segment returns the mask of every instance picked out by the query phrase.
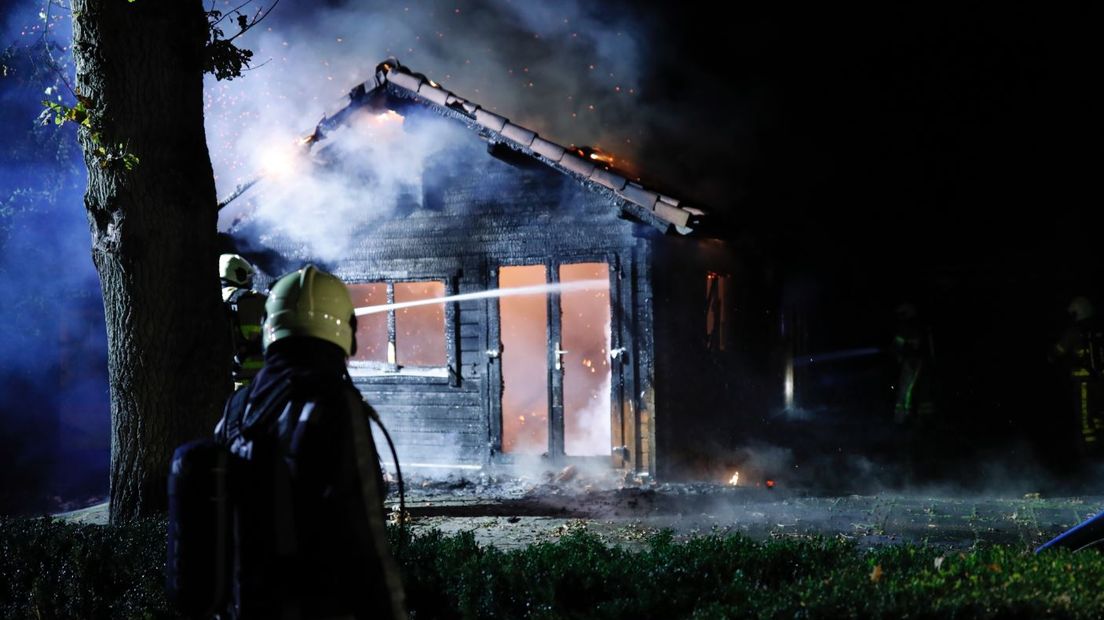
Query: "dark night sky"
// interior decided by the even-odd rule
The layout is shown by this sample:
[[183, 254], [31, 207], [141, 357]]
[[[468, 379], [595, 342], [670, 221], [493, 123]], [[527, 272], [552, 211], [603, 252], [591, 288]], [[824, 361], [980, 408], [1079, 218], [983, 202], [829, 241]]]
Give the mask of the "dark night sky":
[[[672, 27], [704, 72], [719, 75], [736, 101], [754, 110], [754, 152], [739, 172], [747, 190], [736, 203], [714, 203], [730, 212], [734, 230], [745, 224], [791, 270], [796, 295], [812, 306], [813, 350], [884, 343], [892, 307], [904, 300], [915, 301], [934, 324], [948, 411], [983, 444], [995, 436], [1042, 435], [1056, 405], [1044, 354], [1062, 323], [1065, 303], [1078, 292], [1099, 298], [1102, 274], [1095, 214], [1101, 199], [1090, 172], [1099, 165], [1099, 99], [1092, 88], [1092, 47], [1087, 15], [1044, 13], [1006, 7], [938, 10], [927, 4], [923, 9], [884, 7], [878, 11], [829, 9], [796, 15], [752, 14], [721, 24], [683, 13]], [[710, 118], [738, 108], [715, 96], [700, 117]], [[719, 156], [714, 166], [696, 168], [712, 179], [733, 164]], [[686, 99], [710, 101], [691, 85]], [[672, 65], [662, 75], [679, 75]], [[755, 66], [749, 73], [733, 68]]]
[[[1068, 225], [1086, 215], [1089, 171], [1094, 163], [1090, 41], [1083, 18], [1012, 9], [935, 10], [928, 4], [924, 9], [890, 8], [790, 15], [748, 15], [720, 23], [685, 13], [674, 15], [675, 48], [685, 46], [697, 67], [691, 78], [711, 74], [724, 84], [719, 94], [709, 86], [681, 91], [679, 57], [664, 49], [659, 75], [705, 119], [751, 107], [755, 150], [741, 170], [748, 194], [732, 208], [737, 226], [746, 212], [758, 212], [763, 228], [809, 247], [812, 255], [832, 250], [862, 262], [894, 255], [921, 266], [957, 266], [1009, 259], [1052, 263], [1040, 255], [1079, 227]], [[721, 179], [733, 163], [720, 156], [702, 174]]]
[[[1064, 306], [1076, 292], [1100, 297], [1102, 278], [1095, 214], [1101, 199], [1094, 178], [1100, 163], [1099, 37], [1091, 15], [1072, 9], [925, 3], [916, 7], [840, 8], [832, 4], [799, 11], [741, 3], [724, 18], [709, 4], [622, 1], [601, 3], [444, 2], [374, 3], [282, 1], [268, 23], [273, 31], [244, 39], [268, 65], [231, 84], [212, 88], [208, 135], [222, 194], [249, 165], [232, 166], [233, 135], [261, 115], [230, 115], [243, 91], [265, 92], [274, 101], [320, 85], [287, 68], [304, 58], [318, 61], [308, 72], [333, 71], [325, 99], [334, 102], [388, 53], [470, 98], [564, 143], [595, 144], [629, 157], [646, 176], [677, 195], [712, 208], [740, 247], [789, 274], [788, 296], [806, 305], [816, 324], [813, 347], [825, 350], [883, 344], [891, 309], [902, 300], [916, 300], [932, 319], [947, 357], [948, 391], [976, 433], [1031, 434], [1048, 402], [1044, 390], [1024, 390], [1046, 372], [1041, 355], [1062, 324]], [[57, 273], [71, 274], [59, 296], [93, 282], [78, 193], [72, 191], [4, 230], [1, 273], [9, 290], [35, 289], [34, 303], [55, 293], [44, 289]], [[7, 72], [0, 82], [5, 133], [13, 137], [0, 154], [0, 196], [8, 207], [27, 180], [58, 173], [52, 150], [32, 127], [42, 85]], [[5, 44], [28, 44], [38, 5], [0, 6]], [[3, 320], [21, 334], [56, 333], [56, 325], [41, 325], [18, 293], [3, 306]], [[12, 232], [57, 250], [46, 271], [13, 241]], [[313, 126], [321, 108], [296, 101], [300, 117], [282, 121], [295, 133]], [[2, 365], [8, 376], [34, 368], [10, 347]]]

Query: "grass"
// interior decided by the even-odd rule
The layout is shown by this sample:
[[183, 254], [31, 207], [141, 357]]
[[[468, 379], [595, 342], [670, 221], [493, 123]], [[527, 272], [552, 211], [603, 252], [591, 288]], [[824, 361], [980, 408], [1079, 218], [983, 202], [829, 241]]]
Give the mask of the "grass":
[[[1035, 557], [1021, 548], [983, 545], [965, 553], [915, 545], [887, 546], [865, 551], [846, 541], [828, 538], [783, 539], [758, 542], [739, 536], [706, 536], [679, 542], [667, 532], [653, 535], [639, 551], [611, 547], [584, 531], [571, 532], [557, 540], [509, 551], [477, 545], [472, 535], [445, 536], [435, 532], [399, 541], [403, 534], [393, 529], [413, 618], [1078, 618], [1098, 618], [1104, 614], [1104, 556], [1095, 552], [1058, 552]], [[77, 525], [46, 519], [1, 519], [0, 524], [0, 618], [151, 618], [174, 617], [162, 591], [165, 523], [156, 521], [122, 527]]]

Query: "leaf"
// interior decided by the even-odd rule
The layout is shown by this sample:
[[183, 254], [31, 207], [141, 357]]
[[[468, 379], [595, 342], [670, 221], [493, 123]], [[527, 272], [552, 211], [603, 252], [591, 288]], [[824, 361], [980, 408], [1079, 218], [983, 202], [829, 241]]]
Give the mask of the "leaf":
[[869, 576], [872, 583], [877, 583], [884, 577], [884, 572], [880, 564], [879, 565], [875, 565]]

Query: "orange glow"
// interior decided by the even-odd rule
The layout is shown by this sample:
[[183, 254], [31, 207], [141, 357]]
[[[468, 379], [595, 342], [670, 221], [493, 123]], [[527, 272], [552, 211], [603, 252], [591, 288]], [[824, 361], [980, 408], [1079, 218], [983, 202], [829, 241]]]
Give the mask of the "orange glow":
[[769, 479], [765, 481], [765, 484], [768, 489], [774, 488], [775, 486], [775, 481], [770, 479]]
[[373, 115], [373, 119], [377, 124], [390, 123], [401, 123], [404, 121], [404, 117], [393, 110], [386, 110], [388, 111]]
[[[357, 328], [356, 333], [357, 349], [351, 359], [357, 361], [387, 362], [388, 329], [387, 324], [387, 312], [357, 317]], [[348, 288], [355, 307], [385, 304], [387, 302], [386, 283], [369, 283], [367, 284], [349, 284]]]
[[[397, 363], [403, 366], [420, 366], [427, 367], [444, 366], [446, 362], [444, 331], [444, 304], [432, 304], [428, 305], [399, 309], [395, 311]], [[424, 299], [444, 297], [444, 283], [439, 281], [407, 282], [394, 284], [395, 303], [399, 303]]]
[[[610, 297], [608, 286], [598, 290], [566, 292], [561, 294], [561, 313], [564, 356], [564, 451], [568, 456], [610, 456], [612, 443], [611, 392], [611, 368], [609, 362], [610, 332]], [[560, 279], [563, 283], [591, 280], [609, 280], [609, 267], [606, 262], [567, 264], [560, 267]]]
[[[540, 454], [548, 451], [548, 389], [547, 294], [500, 298], [499, 303], [501, 320], [502, 364], [503, 391], [502, 396], [502, 448], [504, 452], [519, 454]], [[544, 265], [501, 267], [499, 286], [503, 288], [540, 285], [546, 282]]]
[[614, 165], [615, 159], [613, 155], [604, 151], [600, 148], [587, 146], [577, 147], [573, 146], [569, 148], [580, 157], [604, 164], [604, 167], [608, 168]]

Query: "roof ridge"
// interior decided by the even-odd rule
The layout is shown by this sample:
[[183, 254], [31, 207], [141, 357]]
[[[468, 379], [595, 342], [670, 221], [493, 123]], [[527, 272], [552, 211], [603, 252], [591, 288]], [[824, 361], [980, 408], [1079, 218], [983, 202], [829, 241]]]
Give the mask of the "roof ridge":
[[[413, 72], [392, 56], [377, 64], [372, 91], [387, 85], [402, 89], [417, 98], [462, 116], [506, 142], [510, 147], [533, 155], [555, 169], [598, 185], [610, 191], [619, 199], [650, 216], [641, 219], [648, 220], [657, 219], [663, 221], [663, 227], [672, 226], [681, 234], [690, 234], [700, 223], [706, 211], [683, 203], [678, 199], [631, 180], [615, 171], [579, 156], [584, 154], [582, 150], [562, 145], [542, 137], [537, 133], [450, 91], [423, 74]], [[347, 107], [333, 116], [321, 119], [314, 137], [321, 135], [323, 127], [328, 128], [341, 122], [349, 108]], [[354, 104], [365, 98], [369, 91], [367, 82], [356, 87], [350, 92], [350, 99]]]

